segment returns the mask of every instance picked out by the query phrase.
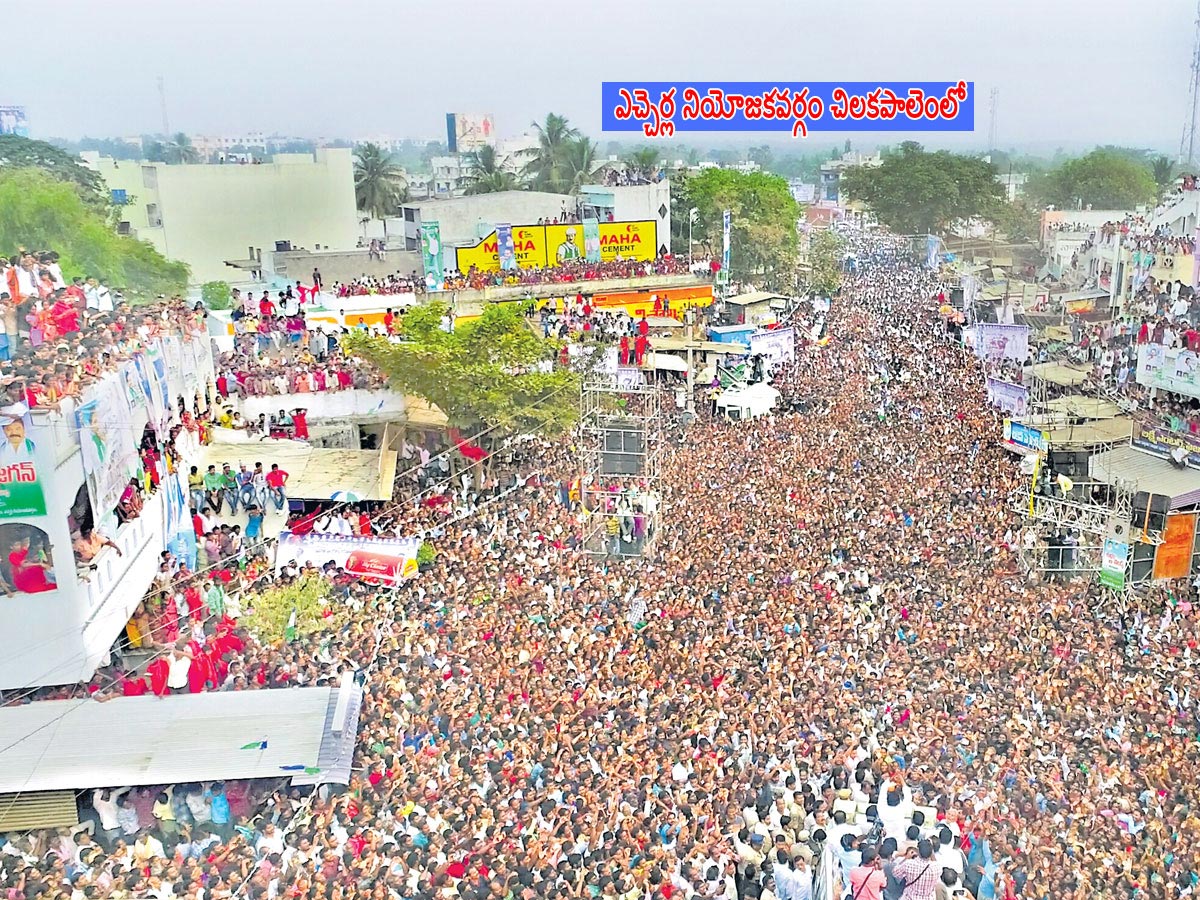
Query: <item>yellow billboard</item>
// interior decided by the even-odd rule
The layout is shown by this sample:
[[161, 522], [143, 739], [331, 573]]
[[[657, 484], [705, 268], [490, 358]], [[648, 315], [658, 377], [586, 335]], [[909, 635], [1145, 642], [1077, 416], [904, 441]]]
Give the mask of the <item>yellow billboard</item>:
[[[538, 268], [582, 260], [585, 256], [583, 224], [564, 224], [560, 225], [525, 225], [512, 227], [515, 256], [519, 268]], [[637, 220], [621, 222], [600, 222], [599, 227], [601, 261], [608, 262], [620, 259], [654, 260], [657, 254], [657, 234], [655, 220]], [[456, 252], [456, 264], [459, 271], [466, 273], [473, 266], [479, 271], [496, 271], [500, 270], [496, 232], [493, 231], [474, 246], [458, 248]]]
[[[512, 230], [515, 260], [520, 268], [540, 268], [546, 266], [545, 226], [513, 226]], [[496, 232], [493, 231], [473, 247], [457, 248], [457, 269], [466, 274], [472, 265], [479, 271], [496, 271], [500, 269]]]

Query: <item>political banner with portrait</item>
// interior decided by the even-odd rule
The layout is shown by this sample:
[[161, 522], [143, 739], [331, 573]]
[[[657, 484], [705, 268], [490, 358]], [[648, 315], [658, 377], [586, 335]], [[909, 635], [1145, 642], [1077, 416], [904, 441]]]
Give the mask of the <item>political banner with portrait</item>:
[[420, 231], [424, 276], [427, 291], [444, 291], [444, 269], [439, 221], [432, 220], [427, 222], [422, 221]]
[[583, 223], [585, 258], [590, 262], [600, 262], [602, 258], [601, 249], [601, 240], [598, 220], [594, 218], [584, 218]]
[[1008, 414], [1018, 417], [1023, 417], [1027, 413], [1029, 392], [1027, 387], [995, 378], [990, 377], [986, 378], [986, 393], [988, 404]]
[[500, 271], [509, 271], [517, 268], [512, 228], [511, 224], [499, 224], [496, 229], [497, 247], [497, 257]]
[[284, 532], [279, 535], [276, 553], [276, 571], [280, 570], [291, 561], [302, 566], [308, 562], [320, 568], [331, 562], [357, 578], [374, 583], [394, 583], [413, 576], [418, 572], [417, 554], [421, 541], [416, 538], [383, 538], [377, 537], [312, 533], [301, 535]]
[[1162, 344], [1149, 343], [1139, 346], [1136, 375], [1136, 382], [1144, 386], [1158, 388], [1192, 397], [1200, 397], [1200, 357], [1193, 351], [1182, 348], [1165, 348]]
[[35, 457], [36, 446], [28, 436], [33, 428], [28, 409], [23, 403], [0, 409], [0, 514], [0, 518], [24, 518], [45, 515], [46, 503], [38, 463]]
[[777, 365], [794, 362], [795, 356], [795, 332], [792, 327], [758, 331], [749, 336], [750, 354], [762, 355], [770, 364]]
[[986, 323], [980, 323], [976, 326], [975, 339], [975, 350], [978, 357], [987, 360], [994, 360], [1008, 359], [1023, 363], [1028, 357], [1029, 327], [1025, 325]]
[[[588, 224], [510, 225], [515, 267], [523, 269], [552, 267], [574, 263], [584, 260], [610, 262], [620, 259], [649, 261], [656, 258], [657, 226], [653, 219], [615, 222], [597, 222], [595, 238], [598, 257], [588, 256]], [[457, 270], [466, 273], [473, 267], [480, 272], [502, 271], [499, 227], [471, 246], [460, 247], [454, 250]]]
[[89, 398], [76, 409], [75, 418], [93, 511], [98, 520], [115, 509], [127, 483], [137, 474], [140, 464], [131, 424], [132, 418], [122, 381], [116, 378], [106, 378], [89, 392]]

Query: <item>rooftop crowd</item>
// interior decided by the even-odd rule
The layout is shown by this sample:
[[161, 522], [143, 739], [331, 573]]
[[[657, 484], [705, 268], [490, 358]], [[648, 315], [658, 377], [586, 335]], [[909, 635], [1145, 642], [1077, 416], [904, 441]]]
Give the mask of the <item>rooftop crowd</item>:
[[[1190, 897], [1200, 877], [1196, 633], [1200, 610], [1185, 587], [1132, 598], [1127, 606], [1082, 581], [1032, 582], [1020, 575], [1008, 540], [1015, 469], [995, 445], [999, 420], [986, 406], [978, 364], [936, 324], [938, 283], [927, 273], [899, 260], [862, 266], [846, 283], [826, 321], [828, 340], [798, 346], [796, 364], [775, 376], [786, 408], [746, 424], [704, 419], [671, 441], [662, 470], [665, 520], [646, 559], [599, 559], [577, 552], [583, 527], [570, 440], [511, 447], [494, 482], [463, 488], [465, 515], [406, 495], [385, 526], [399, 534], [425, 533], [438, 553], [425, 573], [394, 591], [336, 580], [334, 627], [281, 646], [259, 647], [219, 602], [189, 634], [210, 663], [187, 660], [185, 690], [317, 683], [353, 669], [367, 679], [355, 772], [345, 791], [209, 785], [91, 798], [97, 839], [47, 833], [12, 838], [0, 849], [6, 897], [289, 897], [507, 900], [574, 897], [626, 900], [809, 898], [824, 846], [833, 847], [840, 897], [935, 900], [959, 883], [976, 896], [1054, 900]], [[839, 799], [874, 804], [883, 833], [832, 809]], [[908, 799], [933, 810], [922, 822], [895, 812]], [[243, 605], [266, 575], [253, 569]], [[301, 559], [285, 566], [281, 578], [300, 577]]]

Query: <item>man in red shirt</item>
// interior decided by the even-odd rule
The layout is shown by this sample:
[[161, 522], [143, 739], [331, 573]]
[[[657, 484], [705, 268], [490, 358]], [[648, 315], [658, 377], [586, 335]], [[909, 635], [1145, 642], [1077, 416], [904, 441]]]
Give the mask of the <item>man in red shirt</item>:
[[264, 317], [275, 315], [275, 306], [269, 296], [269, 292], [264, 291], [262, 297], [259, 302], [259, 307], [260, 315]]
[[392, 308], [388, 308], [385, 313], [383, 320], [386, 332], [389, 336], [394, 334], [394, 321], [395, 319]]
[[283, 510], [286, 503], [284, 489], [289, 476], [287, 472], [279, 468], [278, 464], [272, 464], [270, 472], [266, 476], [266, 482], [269, 490], [269, 494], [275, 501], [277, 510]]

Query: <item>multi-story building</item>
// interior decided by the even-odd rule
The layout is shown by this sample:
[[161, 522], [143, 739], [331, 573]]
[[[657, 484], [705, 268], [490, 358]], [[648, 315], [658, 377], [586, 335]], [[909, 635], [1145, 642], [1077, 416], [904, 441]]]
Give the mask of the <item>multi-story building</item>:
[[[115, 512], [123, 491], [143, 464], [137, 450], [148, 432], [163, 442], [177, 397], [206, 396], [213, 377], [213, 361], [208, 336], [172, 334], [158, 340], [90, 385], [78, 399], [63, 398], [54, 409], [36, 408], [27, 412], [10, 406], [0, 456], [0, 540], [4, 563], [0, 568], [6, 587], [14, 591], [0, 603], [0, 690], [72, 683], [87, 679], [104, 660], [142, 598], [160, 564], [159, 552], [172, 543], [188, 545], [191, 527], [183, 465], [172, 475], [160, 472], [161, 485], [134, 520], [121, 523]], [[72, 548], [81, 533], [93, 528], [111, 540], [85, 565], [78, 565]], [[196, 452], [184, 432], [175, 443], [184, 456]], [[36, 560], [42, 575], [14, 562], [14, 553], [24, 562]]]
[[294, 247], [313, 249], [353, 249], [361, 233], [355, 195], [351, 150], [329, 148], [310, 154], [276, 154], [270, 162], [251, 164], [172, 164], [114, 160], [83, 153], [84, 162], [99, 173], [109, 188], [123, 204], [121, 229], [153, 244], [163, 255], [189, 264], [193, 283], [224, 279], [232, 274], [227, 262], [241, 261], [243, 269], [250, 259]]
[[840, 186], [843, 173], [848, 169], [860, 166], [871, 167], [876, 167], [882, 164], [882, 157], [878, 154], [868, 155], [855, 151], [844, 153], [840, 158], [821, 163], [820, 172], [820, 188], [818, 199], [822, 201], [831, 202], [837, 205], [843, 205], [840, 190]]

